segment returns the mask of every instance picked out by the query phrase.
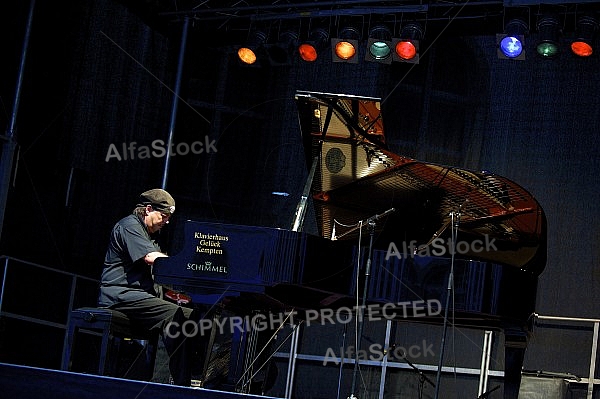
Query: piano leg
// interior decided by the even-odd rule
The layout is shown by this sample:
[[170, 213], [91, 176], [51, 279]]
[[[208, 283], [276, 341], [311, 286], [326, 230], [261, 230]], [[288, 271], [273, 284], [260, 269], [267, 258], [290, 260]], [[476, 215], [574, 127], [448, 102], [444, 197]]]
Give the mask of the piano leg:
[[206, 344], [205, 354], [201, 372], [201, 380], [203, 383], [206, 382], [208, 370], [215, 342], [217, 326], [217, 321], [221, 315], [221, 311], [218, 307], [212, 317], [212, 321], [210, 335]]
[[525, 334], [521, 333], [511, 333], [505, 331], [505, 364], [504, 387], [504, 399], [518, 399], [521, 380], [521, 375], [525, 352], [527, 345], [527, 338]]

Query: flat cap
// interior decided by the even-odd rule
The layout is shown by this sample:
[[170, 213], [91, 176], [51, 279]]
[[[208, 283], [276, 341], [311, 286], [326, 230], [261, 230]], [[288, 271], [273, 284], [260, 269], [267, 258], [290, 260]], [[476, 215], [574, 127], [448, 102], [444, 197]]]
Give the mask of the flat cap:
[[152, 189], [142, 193], [140, 196], [140, 202], [139, 206], [151, 205], [153, 209], [157, 211], [166, 213], [173, 214], [175, 210], [175, 201], [173, 197], [166, 191], [162, 189]]

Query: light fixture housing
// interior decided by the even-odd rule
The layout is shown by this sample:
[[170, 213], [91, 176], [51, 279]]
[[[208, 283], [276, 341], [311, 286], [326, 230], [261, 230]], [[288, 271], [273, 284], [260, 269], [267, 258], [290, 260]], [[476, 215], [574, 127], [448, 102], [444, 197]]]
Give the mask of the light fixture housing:
[[309, 62], [315, 62], [322, 51], [327, 47], [329, 40], [329, 33], [325, 29], [321, 28], [316, 28], [310, 32], [308, 38], [300, 43], [298, 47], [298, 52], [302, 60]]
[[539, 39], [536, 46], [536, 50], [539, 55], [545, 58], [552, 58], [559, 54], [559, 44], [560, 30], [558, 18], [553, 15], [544, 15], [539, 18], [537, 24]]
[[496, 35], [498, 49], [497, 52], [499, 58], [503, 59], [524, 60], [526, 54], [524, 49], [525, 39], [525, 35], [528, 31], [529, 28], [527, 23], [522, 18], [513, 18], [505, 26], [504, 33]]
[[365, 56], [365, 60], [375, 62], [390, 64], [393, 58], [392, 53], [393, 53], [392, 46], [392, 34], [389, 28], [383, 25], [377, 25], [370, 29], [369, 36], [367, 42], [367, 48]]
[[423, 37], [423, 27], [417, 22], [410, 22], [403, 26], [400, 36], [401, 37], [392, 39], [393, 53], [393, 61], [418, 64], [420, 59], [420, 42]]
[[287, 66], [291, 65], [291, 57], [295, 49], [298, 45], [298, 33], [293, 30], [284, 30], [279, 33], [277, 42], [272, 44], [265, 45], [265, 46], [269, 59], [271, 66]]
[[576, 56], [583, 57], [588, 57], [592, 55], [594, 51], [594, 39], [599, 26], [597, 17], [589, 13], [589, 15], [582, 15], [578, 17], [575, 39], [570, 43], [571, 50]]
[[257, 63], [259, 56], [259, 51], [261, 51], [267, 39], [267, 34], [261, 30], [252, 30], [249, 34], [246, 45], [241, 47], [237, 51], [237, 55], [239, 59], [243, 64], [250, 65], [254, 65]]
[[358, 63], [358, 49], [361, 33], [356, 27], [348, 26], [341, 29], [338, 34], [338, 37], [331, 39], [332, 60], [335, 62]]

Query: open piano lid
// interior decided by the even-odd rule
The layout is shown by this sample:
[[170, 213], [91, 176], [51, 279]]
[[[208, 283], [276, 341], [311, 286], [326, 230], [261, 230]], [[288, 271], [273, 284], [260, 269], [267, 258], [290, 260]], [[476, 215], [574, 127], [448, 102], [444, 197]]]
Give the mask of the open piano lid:
[[320, 236], [332, 239], [356, 239], [359, 229], [343, 228], [393, 208], [394, 212], [377, 222], [375, 248], [388, 249], [392, 241], [401, 253], [412, 241], [426, 255], [450, 256], [452, 212], [459, 212], [457, 239], [457, 257], [487, 261], [513, 266], [538, 275], [544, 269], [546, 261], [546, 219], [543, 210], [534, 197], [523, 188], [509, 179], [487, 172], [476, 172], [455, 167], [423, 162], [389, 152], [386, 145], [379, 99], [336, 94], [309, 92], [297, 92], [295, 96], [307, 159], [309, 167], [314, 164], [314, 178], [312, 184], [312, 195]]

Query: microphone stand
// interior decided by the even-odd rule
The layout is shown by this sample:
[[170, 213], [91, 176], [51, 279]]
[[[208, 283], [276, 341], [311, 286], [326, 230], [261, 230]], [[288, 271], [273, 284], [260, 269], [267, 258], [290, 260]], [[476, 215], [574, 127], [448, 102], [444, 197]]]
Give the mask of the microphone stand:
[[491, 393], [500, 388], [500, 385], [498, 385], [493, 388], [483, 393], [479, 396], [478, 395], [477, 399], [484, 399], [488, 398], [491, 394]]
[[406, 353], [405, 351], [402, 357], [402, 359], [412, 368], [416, 371], [419, 376], [419, 388], [418, 393], [419, 399], [422, 399], [423, 395], [424, 387], [424, 383], [427, 382], [433, 387], [435, 388], [436, 384], [430, 379], [414, 364], [407, 358]]
[[365, 270], [364, 289], [363, 289], [361, 306], [357, 310], [357, 314], [359, 326], [358, 327], [357, 338], [355, 352], [355, 362], [352, 376], [351, 391], [350, 395], [347, 399], [358, 399], [355, 395], [356, 386], [359, 362], [359, 352], [364, 326], [364, 322], [362, 313], [366, 305], [367, 295], [370, 278], [370, 271], [372, 259], [372, 252], [376, 222], [376, 221], [394, 211], [396, 209], [392, 208], [381, 214], [377, 214], [367, 219], [366, 224], [368, 225], [370, 237], [367, 259]]
[[443, 362], [448, 321], [448, 315], [450, 304], [451, 293], [454, 285], [454, 264], [456, 248], [456, 239], [460, 218], [460, 206], [458, 212], [451, 211], [450, 215], [452, 220], [451, 239], [452, 239], [451, 260], [451, 264], [448, 282], [443, 324], [443, 332], [440, 347], [440, 354], [436, 379], [435, 390], [435, 394], [434, 398], [438, 399], [439, 395], [440, 382], [441, 378], [441, 373], [443, 366]]
[[419, 399], [423, 398], [424, 387], [424, 383], [427, 382], [433, 387], [435, 388], [436, 387], [435, 383], [430, 380], [424, 373], [405, 357], [404, 360], [418, 373], [419, 377], [419, 382], [420, 384], [418, 392]]

